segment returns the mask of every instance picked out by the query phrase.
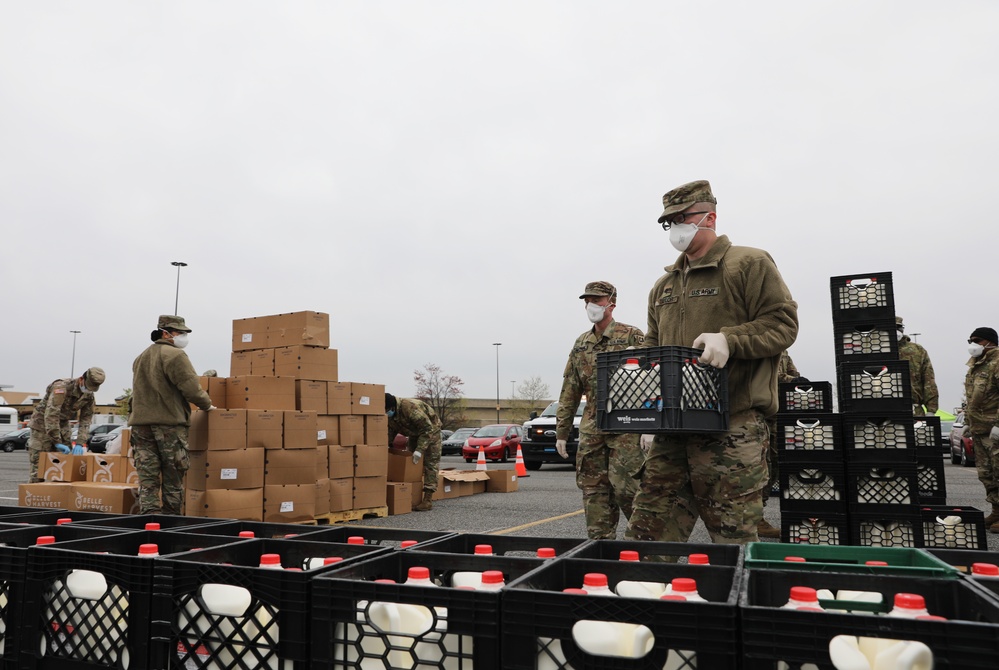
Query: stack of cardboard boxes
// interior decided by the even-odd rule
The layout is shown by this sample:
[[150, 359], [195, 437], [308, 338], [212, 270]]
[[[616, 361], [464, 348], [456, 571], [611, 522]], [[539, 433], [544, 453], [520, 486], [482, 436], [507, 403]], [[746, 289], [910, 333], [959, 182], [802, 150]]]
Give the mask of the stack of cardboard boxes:
[[[56, 452], [42, 452], [39, 461], [39, 473], [44, 481], [40, 483], [19, 485], [19, 502], [20, 506], [125, 514], [137, 512], [137, 476], [130, 460], [127, 456], [90, 453], [79, 455], [67, 455]], [[127, 433], [122, 437], [127, 440]]]

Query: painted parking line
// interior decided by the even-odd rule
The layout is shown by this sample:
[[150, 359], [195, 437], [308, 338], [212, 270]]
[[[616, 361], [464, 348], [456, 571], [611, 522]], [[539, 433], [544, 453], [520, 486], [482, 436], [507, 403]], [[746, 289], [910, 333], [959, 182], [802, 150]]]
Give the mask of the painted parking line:
[[543, 519], [528, 523], [512, 527], [490, 532], [489, 534], [500, 535], [512, 533], [517, 531], [551, 522], [560, 520], [583, 514], [583, 510], [577, 510], [577, 511]]

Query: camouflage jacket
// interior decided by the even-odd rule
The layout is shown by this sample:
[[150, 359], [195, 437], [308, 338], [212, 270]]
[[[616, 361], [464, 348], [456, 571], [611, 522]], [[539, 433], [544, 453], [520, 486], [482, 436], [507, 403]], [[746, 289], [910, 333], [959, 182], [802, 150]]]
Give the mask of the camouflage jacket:
[[423, 400], [415, 399], [397, 398], [397, 407], [394, 416], [388, 418], [389, 445], [397, 433], [409, 437], [409, 448], [413, 451], [420, 451], [426, 453], [435, 436], [439, 444], [440, 438], [441, 423], [434, 409]]
[[920, 407], [925, 406], [929, 415], [935, 414], [939, 407], [939, 397], [933, 368], [927, 352], [924, 347], [914, 342], [907, 336], [903, 336], [898, 344], [899, 359], [908, 361], [909, 366], [913, 404]]
[[726, 338], [730, 352], [728, 367], [730, 412], [734, 414], [753, 408], [770, 417], [778, 411], [777, 377], [780, 354], [794, 343], [798, 332], [797, 307], [772, 258], [763, 250], [732, 245], [727, 235], [720, 235], [705, 256], [691, 263], [684, 254], [658, 279], [649, 294], [646, 346], [669, 345], [690, 347], [701, 333], [722, 333]]
[[596, 395], [597, 377], [596, 353], [622, 350], [630, 346], [639, 347], [644, 346], [644, 333], [638, 328], [612, 320], [604, 332], [597, 336], [594, 327], [577, 338], [570, 353], [564, 372], [557, 413], [556, 439], [568, 440], [571, 434], [575, 413], [583, 396], [587, 397], [588, 401], [581, 417], [580, 432], [588, 434], [600, 433], [596, 420], [596, 412], [598, 404]]
[[58, 379], [49, 385], [43, 398], [33, 411], [30, 427], [34, 430], [44, 432], [53, 440], [58, 443], [68, 442], [71, 436], [70, 421], [79, 415], [77, 443], [84, 444], [88, 441], [90, 426], [95, 407], [94, 394], [87, 394], [80, 390], [77, 379]]
[[158, 340], [150, 345], [133, 363], [133, 388], [131, 409], [129, 420], [129, 425], [190, 425], [191, 403], [206, 411], [211, 405], [211, 399], [201, 387], [198, 377], [186, 353], [166, 340]]
[[966, 406], [965, 411], [966, 423], [973, 434], [988, 434], [994, 425], [999, 425], [999, 349], [993, 347], [978, 357], [971, 358], [968, 362], [969, 369], [965, 381], [965, 390]]
[[779, 383], [785, 383], [790, 382], [801, 376], [788, 353], [784, 350], [781, 354], [778, 364], [778, 370], [777, 375]]

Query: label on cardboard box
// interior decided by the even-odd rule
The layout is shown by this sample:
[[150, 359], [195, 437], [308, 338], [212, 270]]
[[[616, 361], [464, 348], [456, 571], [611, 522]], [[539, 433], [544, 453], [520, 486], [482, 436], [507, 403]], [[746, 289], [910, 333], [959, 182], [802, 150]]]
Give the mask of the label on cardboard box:
[[368, 396], [361, 396], [359, 400], [359, 404], [364, 406], [368, 406], [371, 404], [370, 397]]
[[322, 442], [326, 440], [326, 431], [324, 430], [319, 430], [318, 433], [318, 439], [321, 443]]
[[225, 468], [221, 470], [220, 479], [225, 480], [233, 480], [238, 479], [238, 468]]
[[279, 511], [282, 513], [293, 512], [294, 510], [294, 501], [285, 501], [280, 503]]
[[242, 336], [241, 341], [245, 343], [247, 343], [252, 342], [253, 338], [253, 337], [252, 333], [243, 333]]

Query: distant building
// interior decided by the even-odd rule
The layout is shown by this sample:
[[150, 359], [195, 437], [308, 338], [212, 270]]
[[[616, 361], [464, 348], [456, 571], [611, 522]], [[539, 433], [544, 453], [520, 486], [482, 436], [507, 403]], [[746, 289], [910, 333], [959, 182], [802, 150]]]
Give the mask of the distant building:
[[476, 427], [498, 423], [515, 423], [520, 424], [528, 420], [531, 410], [539, 413], [553, 401], [551, 400], [538, 400], [530, 407], [527, 401], [516, 399], [500, 399], [499, 408], [499, 421], [497, 421], [497, 406], [496, 399], [462, 398], [461, 400], [464, 406], [464, 420], [461, 426]]

